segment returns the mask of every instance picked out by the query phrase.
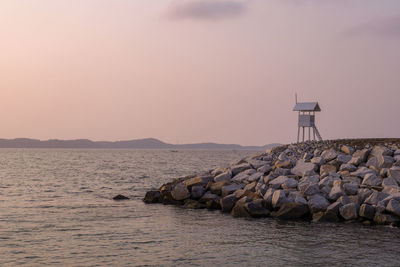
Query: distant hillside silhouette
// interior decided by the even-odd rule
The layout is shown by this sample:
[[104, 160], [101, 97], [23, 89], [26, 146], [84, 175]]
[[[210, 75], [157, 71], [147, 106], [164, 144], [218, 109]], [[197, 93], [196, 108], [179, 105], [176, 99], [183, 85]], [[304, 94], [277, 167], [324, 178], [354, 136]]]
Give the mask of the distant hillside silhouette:
[[123, 141], [94, 141], [86, 139], [68, 140], [63, 140], [53, 139], [41, 141], [41, 140], [25, 138], [17, 138], [15, 139], [0, 139], [0, 148], [70, 148], [103, 149], [181, 149], [191, 149], [195, 150], [199, 149], [220, 150], [257, 150], [262, 151], [268, 148], [279, 145], [280, 144], [270, 144], [262, 146], [243, 146], [235, 144], [200, 143], [192, 144], [169, 144], [153, 138], [140, 139]]
[[68, 140], [64, 140], [52, 139], [43, 141], [35, 139], [23, 138], [18, 138], [14, 139], [0, 139], [0, 148], [86, 148], [109, 149], [210, 149], [233, 150], [259, 150], [261, 151], [280, 144], [271, 144], [263, 146], [244, 146], [233, 144], [202, 143], [194, 144], [185, 144], [177, 145], [165, 143], [157, 139], [151, 138], [139, 139], [123, 141], [116, 141], [112, 142], [108, 141], [94, 141], [86, 139]]

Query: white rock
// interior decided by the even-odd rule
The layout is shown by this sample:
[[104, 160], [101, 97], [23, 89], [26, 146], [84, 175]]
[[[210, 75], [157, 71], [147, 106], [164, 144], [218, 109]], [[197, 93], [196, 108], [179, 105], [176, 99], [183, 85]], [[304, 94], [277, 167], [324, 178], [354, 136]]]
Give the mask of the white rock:
[[304, 176], [315, 175], [316, 164], [310, 162], [306, 162], [303, 160], [298, 160], [295, 167], [294, 168], [293, 167], [291, 171], [294, 175], [302, 177]]

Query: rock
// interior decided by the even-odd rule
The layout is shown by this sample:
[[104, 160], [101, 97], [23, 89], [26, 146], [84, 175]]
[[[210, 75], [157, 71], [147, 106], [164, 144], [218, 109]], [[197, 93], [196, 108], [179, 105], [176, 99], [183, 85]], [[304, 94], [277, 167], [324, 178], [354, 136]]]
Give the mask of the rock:
[[361, 188], [363, 189], [359, 189], [357, 194], [360, 199], [361, 204], [362, 203], [371, 195], [373, 191], [369, 189], [365, 188]]
[[237, 174], [242, 172], [246, 170], [251, 168], [251, 165], [248, 163], [244, 163], [236, 165], [235, 165], [231, 167], [231, 171], [233, 176], [237, 175]]
[[176, 184], [172, 191], [171, 192], [172, 198], [178, 201], [180, 201], [186, 199], [190, 197], [190, 194], [187, 188], [183, 182]]
[[400, 167], [393, 167], [388, 170], [388, 174], [387, 175], [392, 178], [400, 185]]
[[375, 206], [377, 205], [379, 201], [381, 201], [390, 195], [387, 194], [382, 192], [377, 192], [379, 191], [371, 190], [373, 191], [371, 195], [367, 198], [366, 198], [364, 202], [365, 204], [369, 204]]
[[303, 160], [298, 160], [295, 167], [291, 169], [291, 172], [295, 175], [300, 177], [312, 175], [315, 175], [316, 166], [314, 163], [306, 162]]
[[340, 186], [333, 186], [331, 192], [329, 194], [329, 200], [334, 201], [335, 201], [340, 197], [344, 195], [345, 195], [345, 193]]
[[275, 177], [282, 176], [286, 176], [291, 174], [291, 170], [289, 169], [280, 168], [277, 168], [273, 171], [273, 175], [274, 173]]
[[363, 162], [363, 161], [361, 157], [352, 157], [352, 159], [347, 163], [350, 164], [351, 164], [355, 166], [359, 166], [359, 164]]
[[220, 199], [220, 203], [221, 209], [223, 212], [231, 212], [237, 200], [235, 194], [230, 194]]
[[345, 164], [349, 162], [352, 158], [352, 156], [340, 154], [337, 157], [337, 161], [341, 163], [341, 164]]
[[398, 183], [391, 177], [387, 177], [389, 178], [384, 178], [382, 182], [382, 186], [385, 187], [393, 186], [398, 187]]
[[291, 168], [292, 166], [292, 162], [289, 160], [279, 160], [275, 162], [275, 167], [278, 168]]
[[289, 219], [296, 219], [301, 218], [305, 216], [309, 213], [309, 209], [307, 205], [300, 203], [292, 202], [290, 203], [283, 203], [278, 211], [271, 214], [271, 215], [280, 219], [286, 220]]
[[373, 221], [377, 224], [379, 224], [383, 225], [388, 224], [395, 223], [399, 221], [399, 219], [389, 214], [384, 214], [377, 212], [376, 212]]
[[191, 198], [193, 199], [197, 199], [201, 198], [204, 194], [206, 190], [205, 190], [204, 186], [203, 186], [197, 185], [199, 186], [192, 186], [191, 191]]
[[318, 212], [313, 214], [313, 222], [338, 222], [339, 220], [337, 213], [335, 213], [331, 211], [326, 211], [324, 212]]
[[232, 173], [229, 171], [225, 171], [227, 172], [224, 172], [216, 176], [214, 179], [215, 182], [226, 181], [230, 181], [232, 177]]
[[367, 204], [363, 204], [360, 206], [359, 215], [361, 217], [366, 218], [372, 220], [374, 218], [375, 212], [375, 208], [372, 206]]
[[331, 204], [327, 207], [326, 211], [328, 212], [332, 212], [336, 214], [340, 213], [339, 212], [340, 207], [344, 206], [343, 205], [343, 204], [339, 202], [335, 202]]
[[357, 170], [357, 167], [351, 164], [343, 164], [341, 165], [339, 170], [342, 171], [346, 171], [353, 172]]
[[399, 201], [395, 199], [391, 199], [387, 205], [386, 208], [386, 210], [392, 214], [397, 216], [400, 217], [400, 201]]
[[258, 172], [265, 174], [269, 173], [271, 171], [272, 167], [268, 165], [265, 165], [257, 169], [257, 173]]
[[280, 208], [282, 205], [282, 204], [290, 202], [289, 201], [289, 200], [286, 196], [286, 195], [283, 190], [276, 190], [273, 194], [272, 198], [272, 202], [271, 203], [273, 208], [276, 209]]
[[318, 184], [315, 183], [311, 184], [307, 184], [306, 186], [302, 186], [300, 190], [301, 192], [304, 196], [310, 196], [321, 193], [320, 192], [320, 190]]
[[370, 153], [370, 157], [388, 156], [392, 156], [393, 154], [393, 152], [389, 149], [383, 146], [374, 146]]
[[337, 167], [333, 165], [327, 164], [325, 164], [320, 167], [320, 174], [321, 176], [325, 176], [330, 175], [336, 173], [337, 169]]
[[352, 176], [356, 176], [362, 178], [367, 174], [375, 174], [376, 176], [376, 172], [368, 168], [364, 167], [359, 167], [358, 170], [355, 171], [351, 173]]
[[193, 209], [202, 209], [207, 207], [208, 206], [203, 203], [199, 203], [201, 202], [191, 199], [187, 199], [184, 201], [184, 205], [186, 208]]
[[350, 203], [345, 205], [341, 207], [340, 207], [339, 211], [341, 216], [346, 220], [350, 220], [355, 219], [358, 217], [358, 208], [356, 204], [354, 203]]
[[253, 191], [253, 192], [255, 191], [256, 183], [257, 182], [253, 182], [248, 184], [244, 187], [244, 190], [249, 191]]
[[209, 176], [198, 176], [184, 181], [183, 183], [185, 186], [186, 187], [190, 189], [193, 186], [206, 186], [208, 182], [212, 181], [213, 177]]
[[330, 204], [329, 201], [322, 196], [320, 195], [313, 195], [310, 199], [308, 203], [311, 213], [317, 213], [315, 212], [325, 211]]
[[261, 167], [266, 165], [266, 162], [261, 160], [251, 160], [247, 162], [252, 166], [252, 168], [257, 170], [257, 169], [261, 168]]
[[375, 174], [371, 173], [367, 173], [369, 174], [366, 174], [362, 182], [362, 185], [373, 186], [380, 186], [382, 183], [382, 179], [378, 178]]
[[332, 176], [328, 176], [324, 178], [318, 183], [318, 184], [320, 188], [325, 187], [325, 186], [332, 187], [335, 180], [339, 179], [341, 178], [336, 178]]
[[152, 190], [147, 192], [143, 200], [144, 202], [148, 204], [155, 203], [159, 203], [160, 201], [161, 194], [160, 193], [158, 190]]
[[351, 182], [352, 183], [345, 183], [343, 187], [344, 188], [344, 192], [348, 195], [356, 195], [358, 193], [359, 185], [359, 184]]
[[245, 204], [251, 201], [251, 199], [247, 197], [244, 197], [237, 201], [232, 210], [231, 214], [235, 217], [251, 217], [246, 207], [245, 208]]
[[123, 195], [119, 194], [117, 196], [113, 197], [113, 200], [128, 200], [129, 198]]
[[297, 188], [298, 184], [298, 182], [293, 178], [289, 178], [282, 184], [282, 188], [285, 189]]
[[354, 148], [351, 147], [346, 145], [344, 145], [341, 147], [341, 151], [346, 154], [348, 155], [352, 155], [354, 152], [355, 151]]
[[239, 173], [232, 178], [232, 181], [235, 182], [241, 183], [247, 181], [250, 176], [250, 174], [249, 176], [246, 172], [242, 172], [240, 173]]
[[263, 198], [265, 202], [265, 204], [268, 209], [272, 209], [273, 208], [272, 205], [272, 199], [273, 195], [276, 190], [272, 188], [269, 188], [265, 194], [264, 194]]
[[256, 218], [260, 217], [264, 217], [268, 216], [270, 212], [265, 208], [264, 208], [262, 204], [262, 200], [253, 200], [255, 201], [245, 203], [245, 205], [244, 206], [248, 213], [251, 217], [256, 217]]
[[384, 168], [388, 168], [392, 167], [392, 166], [394, 162], [394, 161], [393, 157], [389, 156], [380, 156], [376, 159], [378, 159], [378, 167], [379, 169]]
[[206, 190], [212, 191], [210, 192], [217, 195], [221, 195], [221, 191], [222, 187], [230, 184], [229, 182], [225, 181], [222, 181], [218, 182], [214, 182], [216, 183], [209, 182], [207, 185]]
[[315, 157], [311, 159], [311, 163], [313, 163], [319, 166], [323, 165], [325, 161], [320, 157]]
[[358, 150], [353, 153], [353, 157], [359, 157], [361, 160], [361, 162], [365, 162], [366, 161], [368, 156], [369, 156], [370, 150], [368, 149], [361, 149], [363, 150]]
[[230, 194], [231, 194], [237, 190], [244, 188], [242, 184], [231, 184], [229, 185], [223, 186], [221, 189], [221, 193], [222, 197], [224, 197]]
[[211, 173], [214, 177], [217, 176], [222, 173], [226, 171], [226, 168], [219, 166], [221, 167], [218, 167], [211, 172]]
[[276, 178], [269, 182], [269, 187], [272, 188], [277, 189], [281, 188], [282, 184], [288, 179], [290, 179], [286, 176], [280, 176]]
[[326, 150], [321, 153], [321, 157], [327, 162], [332, 160], [336, 158], [338, 154], [334, 149], [328, 149], [330, 150]]
[[259, 172], [257, 172], [249, 176], [247, 180], [251, 183], [252, 182], [258, 181], [263, 175], [263, 173]]
[[218, 195], [214, 194], [209, 191], [208, 191], [200, 198], [199, 202], [204, 203], [206, 203], [211, 200], [215, 201], [219, 201], [219, 199]]

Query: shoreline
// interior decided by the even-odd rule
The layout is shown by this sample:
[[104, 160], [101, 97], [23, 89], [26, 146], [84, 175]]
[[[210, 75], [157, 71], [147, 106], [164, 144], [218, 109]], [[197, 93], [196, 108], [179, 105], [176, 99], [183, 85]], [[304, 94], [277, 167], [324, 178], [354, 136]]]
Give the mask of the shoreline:
[[400, 139], [392, 138], [372, 138], [370, 139], [342, 139], [284, 145], [268, 149], [264, 152], [240, 160], [231, 164], [227, 167], [218, 167], [212, 170], [175, 179], [163, 185], [159, 189], [147, 192], [143, 200], [146, 203], [158, 203], [178, 205], [193, 209], [205, 208], [230, 213], [235, 217], [274, 217], [285, 220], [296, 219], [311, 220], [315, 222], [338, 222], [347, 221], [360, 222], [367, 225], [378, 224], [400, 226]]

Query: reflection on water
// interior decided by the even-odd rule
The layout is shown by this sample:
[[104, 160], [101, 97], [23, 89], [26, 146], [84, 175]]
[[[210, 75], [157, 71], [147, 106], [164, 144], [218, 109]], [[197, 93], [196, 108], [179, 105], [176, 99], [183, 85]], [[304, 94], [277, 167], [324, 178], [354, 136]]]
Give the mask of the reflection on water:
[[[30, 265], [73, 266], [138, 266], [142, 265], [155, 266], [189, 265], [194, 266], [214, 265], [289, 266], [321, 265], [352, 266], [399, 266], [400, 229], [387, 227], [369, 227], [356, 224], [316, 224], [299, 221], [279, 221], [271, 218], [261, 219], [236, 219], [219, 211], [189, 210], [180, 207], [160, 205], [145, 205], [141, 200], [147, 190], [157, 187], [173, 178], [204, 170], [242, 158], [251, 152], [229, 151], [181, 151], [177, 152], [144, 150], [27, 150], [0, 150], [0, 266]], [[110, 200], [116, 194], [128, 195], [132, 200], [118, 202]]]

